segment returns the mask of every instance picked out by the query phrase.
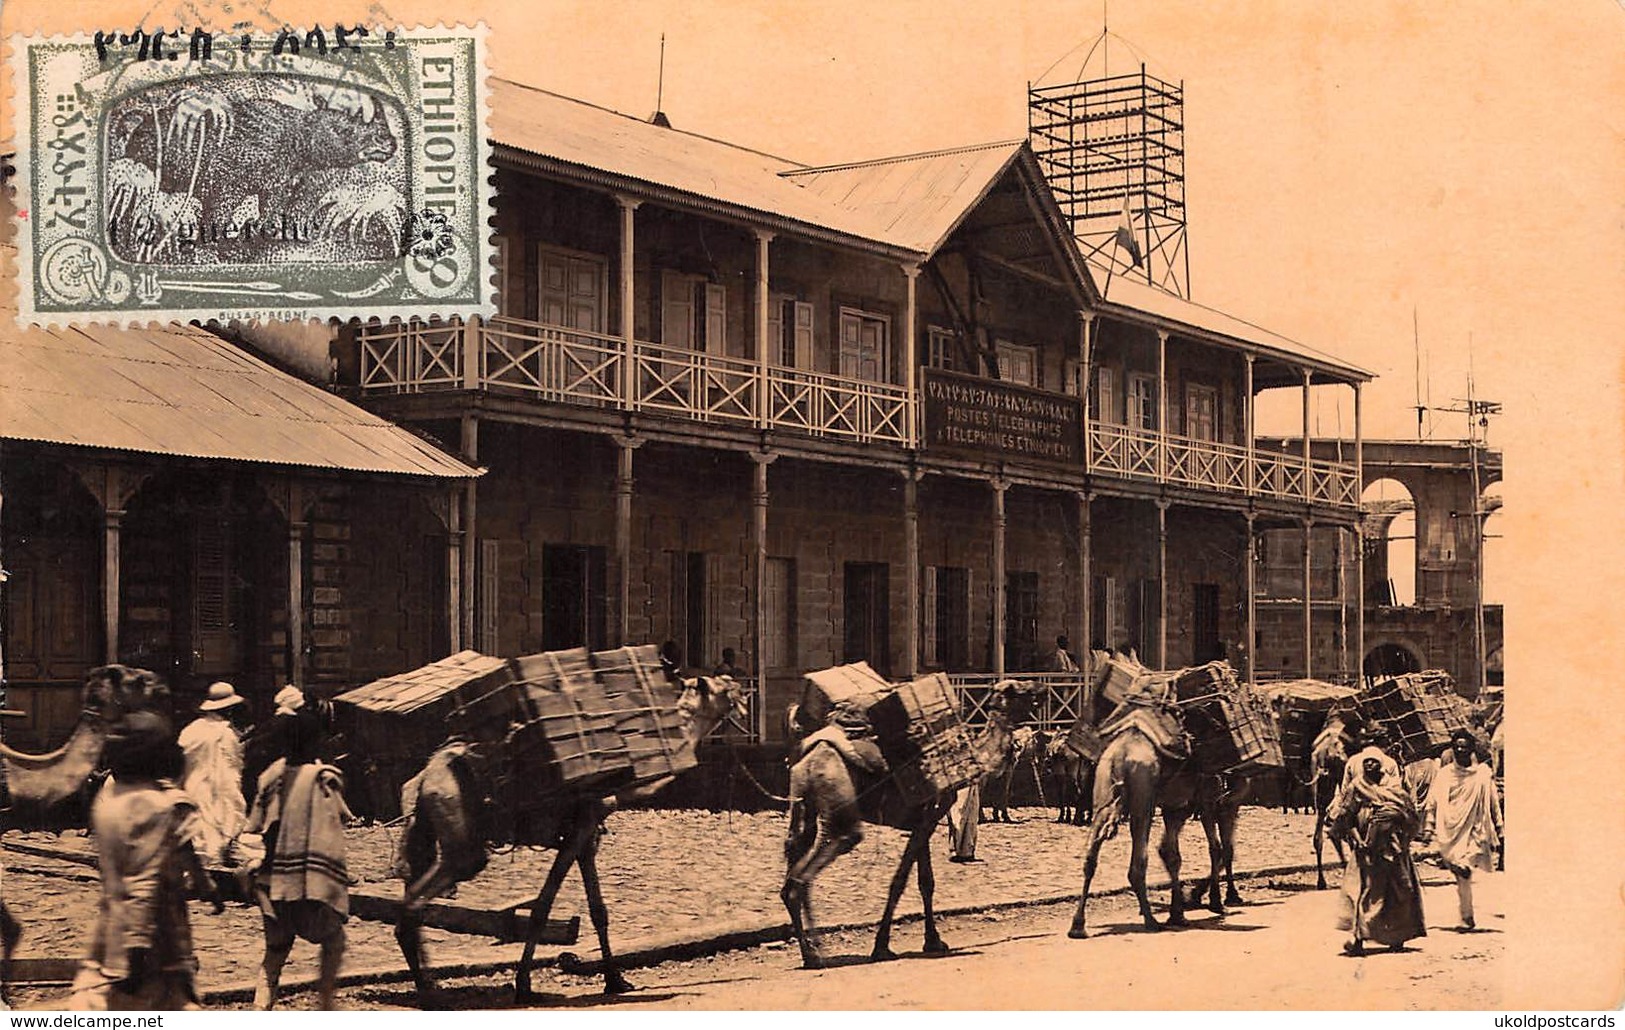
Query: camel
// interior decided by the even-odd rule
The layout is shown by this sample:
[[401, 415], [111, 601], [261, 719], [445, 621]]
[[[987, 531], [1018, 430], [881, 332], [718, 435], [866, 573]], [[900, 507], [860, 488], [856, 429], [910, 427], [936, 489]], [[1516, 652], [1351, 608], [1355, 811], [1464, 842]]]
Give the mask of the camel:
[[[929, 846], [932, 835], [952, 804], [956, 792], [948, 792], [923, 803], [908, 803], [888, 774], [855, 768], [832, 740], [820, 739], [808, 745], [790, 770], [789, 830], [785, 845], [787, 872], [781, 895], [799, 944], [804, 968], [817, 969], [825, 964], [811, 910], [811, 885], [815, 878], [837, 858], [856, 847], [863, 838], [862, 823], [891, 826], [909, 833], [901, 860], [893, 876], [871, 954], [874, 962], [895, 958], [889, 944], [894, 915], [911, 868], [915, 870], [924, 913], [926, 954], [945, 954], [950, 950], [937, 931], [933, 905], [935, 883]], [[1032, 701], [1026, 689], [1013, 680], [995, 684], [987, 724], [976, 739], [975, 750], [984, 768], [996, 768], [1010, 746], [1015, 728], [1030, 715]]]
[[1057, 823], [1082, 827], [1091, 824], [1093, 813], [1091, 799], [1095, 769], [1095, 765], [1069, 745], [1066, 736], [1057, 734], [1047, 747], [1046, 768], [1056, 798], [1058, 809]]
[[1009, 809], [1009, 800], [1017, 770], [1025, 767], [1030, 768], [1041, 793], [1043, 788], [1039, 762], [1048, 747], [1045, 735], [1028, 727], [1015, 729], [1009, 744], [1001, 756], [998, 767], [985, 774], [984, 779], [986, 786], [984, 793], [992, 812], [991, 822], [1013, 823]]
[[[1146, 886], [1149, 838], [1156, 810], [1161, 807], [1165, 829], [1157, 850], [1172, 881], [1168, 926], [1186, 926], [1186, 899], [1180, 888], [1181, 855], [1177, 838], [1191, 814], [1202, 808], [1202, 777], [1189, 760], [1164, 754], [1145, 725], [1143, 713], [1120, 722], [1121, 729], [1113, 733], [1097, 765], [1093, 794], [1094, 819], [1086, 852], [1083, 886], [1068, 936], [1075, 939], [1087, 938], [1086, 907], [1102, 844], [1115, 834], [1119, 822], [1126, 817], [1131, 829], [1131, 856], [1128, 874], [1147, 931], [1162, 930], [1151, 909]], [[1221, 860], [1210, 837], [1211, 867], [1218, 868]]]
[[[1323, 871], [1323, 845], [1327, 835], [1328, 809], [1340, 788], [1358, 725], [1358, 717], [1347, 711], [1333, 711], [1312, 745], [1310, 760], [1311, 771], [1309, 784], [1314, 798], [1315, 816], [1313, 843], [1316, 861], [1317, 889], [1325, 890], [1328, 886]], [[1345, 865], [1347, 861], [1341, 839], [1333, 834], [1331, 840], [1340, 864]]]
[[[0, 764], [3, 768], [3, 782], [11, 804], [21, 803], [37, 810], [49, 809], [81, 792], [99, 765], [110, 730], [115, 729], [127, 713], [138, 710], [157, 710], [170, 715], [172, 703], [168, 688], [155, 673], [114, 664], [91, 670], [82, 691], [82, 714], [68, 740], [55, 750], [44, 754], [27, 754], [0, 744]], [[0, 1003], [6, 1000], [5, 985], [9, 980], [11, 958], [22, 935], [22, 927], [0, 900]]]
[[[455, 742], [436, 751], [416, 778], [403, 791], [403, 808], [409, 812], [396, 865], [406, 881], [403, 906], [395, 932], [421, 1001], [427, 1008], [436, 1005], [436, 988], [429, 974], [421, 933], [424, 906], [481, 871], [486, 863], [486, 838], [480, 825], [483, 797], [474, 771], [481, 759], [476, 749]], [[520, 1003], [532, 998], [531, 974], [538, 934], [545, 927], [556, 896], [572, 866], [579, 869], [601, 953], [606, 994], [618, 994], [633, 989], [615, 964], [609, 937], [607, 909], [602, 896], [596, 863], [603, 820], [619, 803], [650, 797], [675, 780], [669, 777], [607, 798], [584, 796], [561, 798], [556, 809], [534, 814], [537, 823], [527, 826], [527, 839], [550, 842], [557, 855], [530, 909], [529, 926], [515, 977], [515, 995]], [[682, 750], [688, 753], [731, 713], [743, 714], [744, 700], [737, 683], [729, 677], [685, 679], [678, 707], [685, 715]]]
[[[1244, 901], [1235, 886], [1233, 866], [1236, 828], [1241, 806], [1253, 796], [1254, 781], [1250, 776], [1204, 775], [1199, 783], [1197, 810], [1213, 861], [1207, 882], [1198, 881], [1189, 899], [1189, 907], [1198, 907], [1204, 895], [1209, 895], [1208, 908], [1216, 914], [1224, 914], [1226, 905], [1243, 905]], [[1221, 900], [1221, 876], [1225, 890]]]

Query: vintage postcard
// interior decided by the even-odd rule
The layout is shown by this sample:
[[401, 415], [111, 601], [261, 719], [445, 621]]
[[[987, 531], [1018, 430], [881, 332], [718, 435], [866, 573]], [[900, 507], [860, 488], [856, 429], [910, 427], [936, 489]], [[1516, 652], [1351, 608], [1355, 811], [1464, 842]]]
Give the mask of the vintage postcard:
[[187, 320], [324, 319], [374, 313], [447, 317], [491, 313], [488, 158], [482, 30], [409, 30], [330, 25], [276, 33], [140, 30], [12, 40], [18, 139], [19, 319], [46, 325]]

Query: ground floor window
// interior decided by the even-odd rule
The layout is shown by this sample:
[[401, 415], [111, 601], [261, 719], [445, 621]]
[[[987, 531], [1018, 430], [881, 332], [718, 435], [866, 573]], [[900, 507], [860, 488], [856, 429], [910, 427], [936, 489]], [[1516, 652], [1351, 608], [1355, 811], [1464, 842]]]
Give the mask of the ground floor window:
[[793, 669], [798, 666], [798, 644], [796, 630], [796, 564], [793, 558], [769, 557], [766, 566], [766, 590], [764, 602], [765, 621], [763, 646], [764, 652], [758, 671], [762, 673], [775, 670]]
[[1220, 638], [1219, 619], [1219, 588], [1217, 584], [1197, 583], [1192, 585], [1193, 596], [1192, 645], [1194, 663], [1204, 663], [1225, 658], [1225, 650]]
[[970, 570], [958, 567], [928, 566], [925, 570], [921, 610], [924, 622], [922, 662], [926, 667], [951, 672], [965, 671], [969, 668], [970, 588]]
[[1037, 571], [1012, 571], [1007, 573], [1005, 636], [1005, 668], [1010, 671], [1038, 671], [1041, 663], [1038, 645], [1039, 593], [1039, 579]]
[[849, 562], [844, 565], [843, 619], [844, 635], [844, 662], [866, 661], [882, 676], [890, 676], [889, 604], [889, 566], [885, 563]]
[[599, 546], [549, 544], [543, 546], [542, 593], [543, 623], [542, 651], [581, 647], [602, 651], [606, 646], [606, 549]]

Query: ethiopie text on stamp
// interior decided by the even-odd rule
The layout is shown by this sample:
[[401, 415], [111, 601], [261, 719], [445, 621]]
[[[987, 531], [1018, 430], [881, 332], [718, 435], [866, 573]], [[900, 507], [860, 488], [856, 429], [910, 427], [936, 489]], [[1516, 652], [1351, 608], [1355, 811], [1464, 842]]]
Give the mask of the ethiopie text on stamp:
[[20, 323], [53, 324], [241, 318], [323, 318], [493, 315], [489, 218], [493, 207], [486, 122], [484, 28], [382, 29], [334, 27], [270, 33], [116, 32], [12, 39], [13, 82], [18, 96], [17, 207]]

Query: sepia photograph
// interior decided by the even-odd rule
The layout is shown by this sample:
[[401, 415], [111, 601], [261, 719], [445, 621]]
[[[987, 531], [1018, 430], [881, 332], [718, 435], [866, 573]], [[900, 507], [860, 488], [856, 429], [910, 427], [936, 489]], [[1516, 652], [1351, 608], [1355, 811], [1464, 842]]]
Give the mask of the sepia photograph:
[[1625, 450], [1625, 0], [1325, 3], [1246, 0], [535, 1], [5, 0], [0, 29], [0, 1008], [43, 1011], [777, 1011], [1478, 1012], [1617, 1010], [1625, 1000], [1625, 831], [1616, 658]]

